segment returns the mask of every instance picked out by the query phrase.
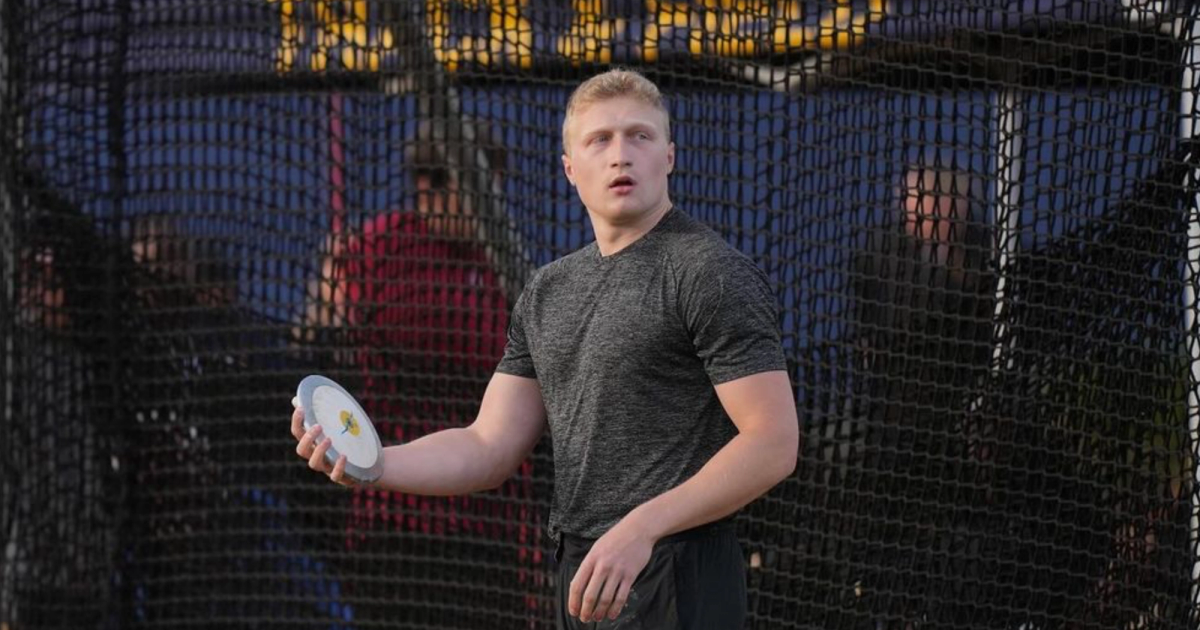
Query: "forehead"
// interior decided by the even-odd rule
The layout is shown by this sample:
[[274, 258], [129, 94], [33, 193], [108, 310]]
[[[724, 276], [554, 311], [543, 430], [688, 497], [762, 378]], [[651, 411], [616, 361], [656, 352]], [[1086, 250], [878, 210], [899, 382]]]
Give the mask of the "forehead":
[[575, 112], [573, 125], [580, 133], [625, 126], [644, 125], [663, 126], [665, 115], [652, 105], [631, 97], [619, 97], [590, 103]]

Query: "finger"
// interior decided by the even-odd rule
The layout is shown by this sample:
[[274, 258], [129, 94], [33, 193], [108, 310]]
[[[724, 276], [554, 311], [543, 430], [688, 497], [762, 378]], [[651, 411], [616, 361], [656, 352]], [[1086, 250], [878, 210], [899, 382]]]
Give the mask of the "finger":
[[616, 595], [618, 588], [623, 581], [615, 574], [610, 574], [605, 582], [592, 615], [593, 619], [598, 621], [603, 619], [611, 613], [614, 615], [619, 612], [620, 608], [613, 608], [613, 601]]
[[291, 431], [294, 437], [298, 440], [302, 438], [305, 432], [303, 424], [304, 412], [302, 407], [297, 406], [293, 412], [291, 422]]
[[622, 580], [611, 607], [609, 618], [615, 621], [623, 611], [627, 603], [633, 580], [631, 578]]
[[297, 455], [305, 459], [309, 459], [311, 455], [313, 447], [317, 434], [321, 432], [321, 425], [317, 425], [302, 434], [296, 448]]
[[592, 574], [588, 584], [583, 593], [580, 620], [584, 622], [588, 622], [593, 620], [602, 589], [607, 581], [613, 577], [602, 567], [598, 567]]
[[580, 616], [582, 599], [584, 591], [591, 577], [593, 566], [590, 557], [586, 557], [571, 582], [568, 603], [568, 610], [569, 614], [576, 617]]
[[334, 466], [330, 475], [331, 480], [342, 485], [349, 486], [355, 485], [353, 479], [345, 475], [345, 467], [347, 458], [344, 454], [339, 456], [338, 459]]
[[309, 460], [309, 467], [315, 470], [326, 473], [330, 473], [330, 468], [325, 459], [326, 452], [331, 448], [332, 441], [321, 436], [319, 442], [313, 450]]
[[327, 452], [331, 446], [331, 440], [326, 439], [322, 439], [318, 445], [314, 448], [313, 453], [309, 460], [310, 469], [311, 468], [327, 475], [330, 474], [332, 468], [327, 459]]

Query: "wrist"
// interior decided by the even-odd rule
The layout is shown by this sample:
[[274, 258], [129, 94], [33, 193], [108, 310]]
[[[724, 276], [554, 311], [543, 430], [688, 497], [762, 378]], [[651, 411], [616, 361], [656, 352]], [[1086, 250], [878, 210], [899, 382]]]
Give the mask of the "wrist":
[[380, 453], [381, 463], [380, 475], [376, 479], [361, 483], [366, 487], [375, 490], [390, 490], [389, 483], [389, 468], [394, 467], [395, 462], [390, 462], [389, 452], [394, 447], [384, 447]]
[[655, 509], [649, 502], [639, 506], [629, 513], [624, 520], [631, 529], [639, 536], [648, 540], [653, 544], [670, 533], [663, 529], [663, 518], [655, 514]]

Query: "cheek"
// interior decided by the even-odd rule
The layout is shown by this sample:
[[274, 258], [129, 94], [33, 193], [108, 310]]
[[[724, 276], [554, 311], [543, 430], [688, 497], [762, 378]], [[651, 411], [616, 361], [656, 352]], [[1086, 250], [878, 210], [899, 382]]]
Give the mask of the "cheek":
[[602, 177], [598, 177], [591, 174], [594, 171], [582, 170], [576, 170], [576, 180], [578, 187], [582, 190], [597, 190], [603, 187], [604, 183]]
[[667, 161], [660, 159], [654, 161], [652, 165], [651, 172], [652, 176], [651, 180], [657, 185], [665, 185], [666, 178], [670, 173], [670, 167]]
[[656, 172], [666, 174], [671, 171], [671, 161], [669, 155], [665, 151], [658, 154], [653, 157], [653, 162], [656, 168]]

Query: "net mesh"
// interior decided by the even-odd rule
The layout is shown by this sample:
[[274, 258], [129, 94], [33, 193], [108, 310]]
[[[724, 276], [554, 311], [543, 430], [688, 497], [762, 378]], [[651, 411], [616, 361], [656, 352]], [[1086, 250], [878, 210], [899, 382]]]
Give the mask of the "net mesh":
[[328, 1], [0, 0], [0, 248], [2, 341], [0, 627], [552, 628], [553, 567], [544, 529], [552, 483], [548, 439], [502, 488], [470, 497], [432, 498], [335, 487], [298, 461], [286, 425], [295, 386], [306, 373], [325, 373], [355, 392], [389, 444], [469, 422], [502, 349], [508, 311], [532, 270], [591, 241], [590, 225], [559, 164], [563, 105], [579, 80], [613, 63], [639, 67], [667, 93], [678, 157], [670, 188], [675, 204], [714, 228], [766, 270], [782, 306], [781, 328], [802, 423], [803, 451], [795, 475], [740, 513], [753, 628], [1195, 628], [1197, 616], [1196, 350], [1195, 168], [1192, 2], [709, 1], [527, 0]]

